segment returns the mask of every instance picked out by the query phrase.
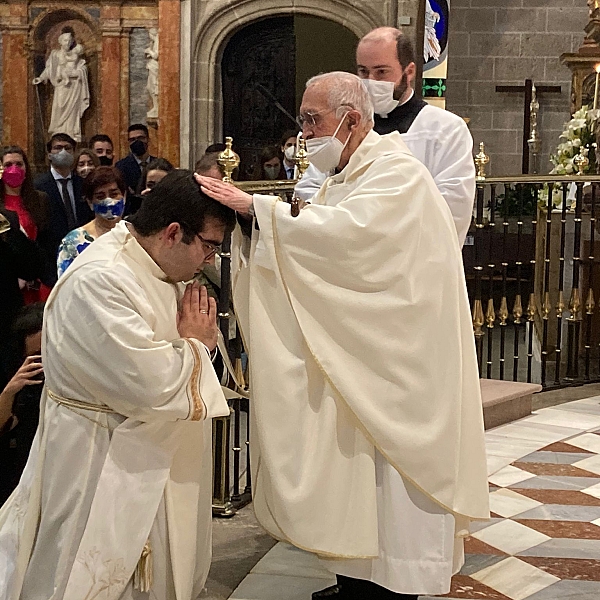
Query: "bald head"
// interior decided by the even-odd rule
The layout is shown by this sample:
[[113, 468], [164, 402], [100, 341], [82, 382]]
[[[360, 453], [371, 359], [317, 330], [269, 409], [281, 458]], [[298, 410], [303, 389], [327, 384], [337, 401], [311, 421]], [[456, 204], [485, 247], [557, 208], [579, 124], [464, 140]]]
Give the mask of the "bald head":
[[392, 27], [386, 26], [384, 27], [380, 27], [372, 30], [363, 37], [359, 42], [359, 44], [364, 43], [372, 43], [391, 42], [395, 43], [402, 33], [399, 29]]

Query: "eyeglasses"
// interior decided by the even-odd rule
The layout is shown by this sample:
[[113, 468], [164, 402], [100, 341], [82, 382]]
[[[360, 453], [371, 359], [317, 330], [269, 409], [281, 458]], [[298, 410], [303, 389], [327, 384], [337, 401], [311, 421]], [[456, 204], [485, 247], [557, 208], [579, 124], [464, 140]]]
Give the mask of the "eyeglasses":
[[305, 124], [311, 127], [315, 127], [318, 121], [316, 117], [330, 113], [336, 109], [331, 109], [324, 111], [318, 111], [312, 112], [308, 111], [297, 116], [296, 120], [300, 128], [303, 128]]
[[220, 255], [222, 251], [221, 245], [214, 245], [213, 243], [209, 242], [203, 238], [200, 234], [196, 234], [196, 235], [203, 245], [209, 249], [209, 253], [205, 253], [205, 260], [209, 260], [211, 258], [216, 255]]

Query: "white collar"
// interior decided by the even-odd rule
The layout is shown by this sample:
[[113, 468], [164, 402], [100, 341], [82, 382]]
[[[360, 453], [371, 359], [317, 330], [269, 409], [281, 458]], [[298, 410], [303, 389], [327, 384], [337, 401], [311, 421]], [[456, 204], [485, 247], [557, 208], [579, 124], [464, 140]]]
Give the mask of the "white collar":
[[66, 179], [70, 181], [72, 178], [72, 173], [71, 171], [67, 177], [63, 177], [53, 166], [50, 166], [50, 171], [54, 179], [58, 181], [59, 180]]

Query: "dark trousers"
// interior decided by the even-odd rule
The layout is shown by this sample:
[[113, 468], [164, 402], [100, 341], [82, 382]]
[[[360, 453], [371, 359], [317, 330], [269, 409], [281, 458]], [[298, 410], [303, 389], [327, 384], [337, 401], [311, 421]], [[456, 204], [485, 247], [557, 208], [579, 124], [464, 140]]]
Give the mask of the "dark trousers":
[[352, 578], [340, 575], [336, 575], [338, 584], [342, 587], [342, 600], [417, 600], [418, 596], [395, 593], [387, 589], [372, 582], [364, 580]]

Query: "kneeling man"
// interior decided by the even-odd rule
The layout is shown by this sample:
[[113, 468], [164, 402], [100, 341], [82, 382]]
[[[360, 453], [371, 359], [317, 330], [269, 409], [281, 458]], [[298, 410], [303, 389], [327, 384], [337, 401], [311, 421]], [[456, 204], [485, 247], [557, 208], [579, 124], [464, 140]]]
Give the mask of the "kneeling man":
[[342, 584], [326, 592], [340, 599], [390, 598], [445, 594], [464, 560], [462, 542], [471, 520], [488, 518], [488, 492], [479, 377], [461, 254], [452, 215], [426, 168], [411, 154], [397, 132], [381, 136], [373, 131], [373, 106], [359, 78], [347, 73], [328, 73], [308, 80], [300, 112], [310, 158], [320, 171], [337, 170], [296, 218], [291, 215], [290, 206], [270, 196], [249, 195], [224, 182], [198, 177], [204, 192], [243, 214], [257, 218], [250, 247], [249, 276], [242, 268], [234, 274], [236, 307], [250, 355], [255, 442], [254, 507], [261, 524], [276, 538], [318, 554]]
[[46, 304], [43, 333], [42, 358], [46, 380], [42, 396], [40, 422], [28, 463], [19, 485], [0, 512], [0, 596], [2, 600], [166, 599], [193, 600], [200, 594], [209, 569], [211, 553], [211, 418], [230, 414], [210, 359], [217, 342], [216, 305], [198, 284], [183, 286], [180, 282], [191, 280], [205, 265], [212, 262], [226, 231], [235, 225], [234, 212], [203, 194], [189, 171], [173, 171], [149, 193], [131, 222], [122, 221], [79, 256], [58, 282]]

